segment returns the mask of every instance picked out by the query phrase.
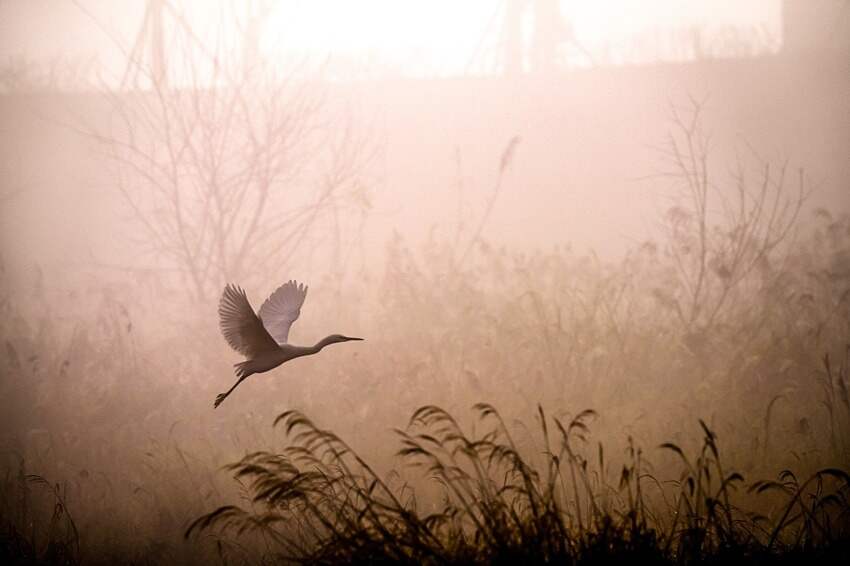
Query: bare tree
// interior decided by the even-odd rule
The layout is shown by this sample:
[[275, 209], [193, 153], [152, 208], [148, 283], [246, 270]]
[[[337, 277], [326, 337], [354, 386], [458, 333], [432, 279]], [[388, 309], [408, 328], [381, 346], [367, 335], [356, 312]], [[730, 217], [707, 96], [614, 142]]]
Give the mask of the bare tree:
[[738, 313], [753, 309], [732, 308], [753, 297], [752, 292], [767, 294], [778, 282], [783, 269], [777, 269], [784, 261], [798, 216], [807, 196], [802, 169], [795, 175], [790, 173], [787, 161], [777, 167], [762, 159], [749, 147], [757, 163], [753, 173], [739, 157], [728, 179], [718, 178], [709, 163], [710, 139], [702, 123], [702, 103], [692, 99], [687, 110], [672, 109], [673, 130], [662, 153], [667, 161], [667, 169], [661, 174], [674, 180], [677, 200], [666, 215], [664, 225], [667, 235], [667, 251], [676, 268], [676, 288], [670, 293], [657, 290], [657, 298], [674, 309], [687, 335], [698, 342], [719, 324], [730, 322], [723, 319], [726, 313]]
[[[354, 125], [350, 113], [335, 108], [318, 71], [311, 71], [305, 63], [283, 73], [250, 61], [257, 67], [246, 73], [244, 55], [239, 49], [220, 44], [210, 47], [196, 35], [186, 18], [169, 3], [174, 41], [168, 48], [168, 73], [163, 73], [163, 65], [146, 65], [144, 60], [130, 61], [142, 72], [150, 90], [130, 92], [102, 89], [111, 104], [113, 119], [107, 132], [96, 134], [117, 167], [118, 186], [135, 222], [143, 228], [145, 249], [186, 277], [193, 297], [201, 301], [216, 293], [225, 281], [249, 282], [253, 277], [278, 275], [322, 218], [342, 202], [365, 190], [364, 169], [376, 149], [363, 131]], [[242, 29], [256, 34], [256, 25]]]

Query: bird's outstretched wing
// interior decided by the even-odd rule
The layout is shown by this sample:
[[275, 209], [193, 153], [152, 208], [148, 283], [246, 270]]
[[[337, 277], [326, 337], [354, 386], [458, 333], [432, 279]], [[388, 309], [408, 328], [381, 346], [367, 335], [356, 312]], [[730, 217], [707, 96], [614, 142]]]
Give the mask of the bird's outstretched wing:
[[295, 280], [290, 280], [275, 290], [262, 305], [259, 311], [259, 315], [265, 327], [274, 339], [280, 344], [286, 343], [288, 339], [288, 334], [291, 326], [300, 314], [300, 309], [304, 302], [308, 288], [302, 284], [298, 284]]
[[248, 359], [252, 359], [264, 352], [276, 349], [278, 346], [261, 321], [254, 312], [247, 298], [245, 291], [236, 285], [228, 284], [225, 288], [219, 303], [220, 328], [229, 345]]

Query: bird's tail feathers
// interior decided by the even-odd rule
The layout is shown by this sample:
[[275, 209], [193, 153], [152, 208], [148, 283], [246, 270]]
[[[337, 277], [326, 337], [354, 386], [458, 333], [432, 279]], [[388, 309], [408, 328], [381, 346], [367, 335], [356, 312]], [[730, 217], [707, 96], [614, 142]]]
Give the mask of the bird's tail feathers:
[[246, 361], [234, 364], [234, 372], [236, 376], [240, 379], [244, 379], [255, 372], [250, 368], [251, 360]]

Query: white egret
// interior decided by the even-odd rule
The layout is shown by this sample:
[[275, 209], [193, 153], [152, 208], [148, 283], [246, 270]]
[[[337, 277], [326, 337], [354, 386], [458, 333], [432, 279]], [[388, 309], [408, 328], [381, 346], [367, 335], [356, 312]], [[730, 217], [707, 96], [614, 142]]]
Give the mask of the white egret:
[[299, 316], [308, 288], [291, 280], [272, 293], [259, 309], [259, 316], [254, 312], [243, 289], [230, 283], [225, 288], [219, 304], [220, 327], [225, 339], [232, 348], [245, 356], [248, 360], [234, 365], [237, 381], [227, 392], [217, 395], [213, 407], [218, 407], [240, 383], [252, 374], [266, 372], [292, 359], [317, 353], [330, 344], [363, 339], [335, 334], [327, 336], [312, 346], [296, 346], [287, 343], [290, 327]]

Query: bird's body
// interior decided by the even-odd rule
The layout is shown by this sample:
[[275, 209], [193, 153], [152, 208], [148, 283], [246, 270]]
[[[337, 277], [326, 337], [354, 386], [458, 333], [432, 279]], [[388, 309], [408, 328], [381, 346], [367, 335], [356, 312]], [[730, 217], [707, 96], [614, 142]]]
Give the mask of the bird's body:
[[232, 348], [241, 353], [248, 359], [234, 366], [238, 381], [226, 392], [218, 395], [214, 404], [215, 408], [245, 379], [252, 374], [267, 372], [292, 359], [317, 353], [329, 344], [361, 339], [336, 334], [328, 336], [312, 346], [296, 346], [287, 343], [289, 330], [293, 322], [297, 319], [306, 296], [307, 287], [292, 280], [277, 289], [262, 305], [258, 317], [250, 305], [244, 290], [234, 285], [226, 285], [219, 304], [220, 327], [225, 338]]
[[[280, 344], [277, 349], [262, 353], [250, 360], [235, 364], [237, 377], [246, 377], [254, 373], [261, 373], [266, 372], [286, 362], [299, 357], [315, 354], [319, 352], [324, 346], [319, 347], [319, 344], [312, 346], [296, 346], [288, 344]], [[356, 338], [350, 338], [353, 340], [360, 340]]]

